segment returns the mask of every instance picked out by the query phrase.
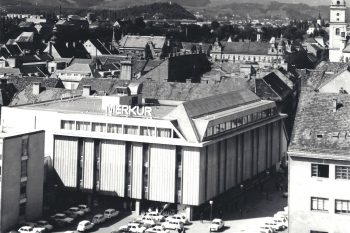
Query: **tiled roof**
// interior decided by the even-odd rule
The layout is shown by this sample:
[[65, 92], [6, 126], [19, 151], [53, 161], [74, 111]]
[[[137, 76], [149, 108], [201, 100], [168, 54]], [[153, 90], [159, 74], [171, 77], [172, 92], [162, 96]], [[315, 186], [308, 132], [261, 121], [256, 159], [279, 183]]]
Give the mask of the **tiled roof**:
[[202, 51], [206, 51], [210, 50], [212, 45], [208, 43], [197, 43], [185, 42], [181, 42], [181, 45], [183, 49], [188, 50], [192, 50], [193, 45], [196, 46], [197, 51], [199, 51], [200, 47], [202, 48]]
[[131, 35], [127, 35], [123, 37], [119, 42], [121, 48], [145, 48], [145, 47], [148, 42], [152, 42], [152, 43], [156, 49], [162, 49], [166, 41], [166, 37], [164, 36], [143, 36]]
[[[295, 119], [294, 127], [291, 144], [289, 150], [325, 154], [325, 156], [334, 156], [342, 154], [350, 155], [350, 95], [344, 94], [335, 94], [311, 92], [301, 92], [298, 108]], [[333, 112], [333, 100], [337, 101], [337, 108], [336, 112]]]
[[17, 93], [13, 99], [10, 104], [12, 106], [25, 104], [29, 104], [37, 102], [41, 102], [45, 101], [56, 100], [63, 98], [66, 98], [75, 96], [79, 96], [83, 93], [82, 92], [81, 90], [69, 90], [62, 88], [45, 88], [41, 91], [39, 95], [33, 95], [33, 90], [32, 85], [28, 85], [25, 89], [18, 93]]
[[222, 53], [225, 54], [238, 54], [257, 55], [267, 55], [270, 44], [269, 43], [259, 42], [226, 42], [224, 45]]
[[208, 97], [194, 100], [185, 102], [183, 104], [189, 117], [194, 118], [202, 116], [206, 114], [210, 114], [229, 109], [234, 108], [246, 104], [259, 101], [261, 99], [248, 89], [244, 89]]
[[286, 98], [292, 91], [292, 89], [281, 79], [273, 72], [263, 77], [263, 79], [282, 100]]
[[26, 87], [30, 85], [34, 82], [41, 82], [41, 84], [43, 87], [62, 88], [64, 87], [60, 79], [48, 78], [27, 77], [24, 78], [12, 77], [7, 78], [7, 80], [8, 83], [12, 83], [15, 87], [17, 91], [21, 91], [25, 89]]
[[252, 91], [255, 91], [257, 96], [258, 95], [261, 98], [266, 100], [281, 101], [282, 99], [272, 88], [272, 87], [267, 84], [264, 79], [256, 79], [253, 86]]
[[[168, 82], [164, 82], [144, 81], [143, 84], [142, 94], [144, 98], [151, 99], [170, 100], [181, 101], [185, 101], [208, 97], [209, 96], [225, 93], [236, 90], [249, 87], [249, 81], [245, 79], [237, 78], [238, 79], [231, 78], [233, 79], [226, 79], [219, 83], [214, 84], [196, 83], [186, 83]], [[79, 84], [78, 89], [82, 89], [84, 85], [90, 85], [92, 90], [103, 94], [105, 93], [109, 95], [115, 94], [116, 87], [121, 86], [125, 84], [129, 84], [131, 82], [129, 81], [114, 79], [93, 79], [83, 78]]]

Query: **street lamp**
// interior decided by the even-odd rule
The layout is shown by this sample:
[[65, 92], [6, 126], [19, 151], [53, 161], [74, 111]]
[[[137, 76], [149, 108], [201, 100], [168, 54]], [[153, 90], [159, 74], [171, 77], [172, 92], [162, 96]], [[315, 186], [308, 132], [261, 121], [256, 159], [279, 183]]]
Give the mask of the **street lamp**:
[[212, 221], [212, 211], [213, 201], [211, 200], [209, 201], [210, 207], [210, 221]]

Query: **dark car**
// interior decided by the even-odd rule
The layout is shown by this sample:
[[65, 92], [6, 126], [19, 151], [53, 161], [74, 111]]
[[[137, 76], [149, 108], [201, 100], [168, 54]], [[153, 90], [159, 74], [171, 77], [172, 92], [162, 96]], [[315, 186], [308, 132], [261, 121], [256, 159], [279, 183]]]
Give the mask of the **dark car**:
[[79, 217], [77, 214], [68, 210], [62, 212], [68, 216], [68, 217], [73, 218], [74, 221], [76, 221]]

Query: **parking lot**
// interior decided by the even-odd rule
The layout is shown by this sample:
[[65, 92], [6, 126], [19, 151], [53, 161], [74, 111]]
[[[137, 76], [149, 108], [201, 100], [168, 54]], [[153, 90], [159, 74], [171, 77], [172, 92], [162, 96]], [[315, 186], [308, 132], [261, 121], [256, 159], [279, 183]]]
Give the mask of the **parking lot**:
[[[222, 213], [223, 220], [225, 221], [225, 227], [222, 232], [234, 233], [243, 232], [258, 232], [257, 228], [264, 224], [268, 217], [272, 217], [277, 211], [282, 211], [285, 206], [287, 206], [287, 198], [283, 196], [281, 191], [277, 191], [273, 179], [264, 186], [264, 191], [254, 189], [246, 192], [245, 195], [245, 201], [241, 208]], [[129, 212], [121, 212], [119, 216], [113, 219], [99, 225], [93, 230], [90, 232], [109, 233], [113, 231], [117, 231], [120, 227], [134, 220], [137, 216]], [[208, 227], [210, 224], [209, 218], [202, 221], [192, 221], [190, 225], [186, 225], [185, 228], [187, 233], [198, 233], [209, 232]], [[69, 227], [52, 231], [55, 232], [75, 231], [77, 226], [77, 222]], [[93, 211], [82, 218], [90, 220], [94, 214], [103, 212], [103, 210], [99, 210], [93, 209]], [[215, 208], [215, 202], [213, 208], [216, 213]], [[213, 218], [218, 217], [214, 215]], [[286, 230], [282, 232], [289, 232]]]

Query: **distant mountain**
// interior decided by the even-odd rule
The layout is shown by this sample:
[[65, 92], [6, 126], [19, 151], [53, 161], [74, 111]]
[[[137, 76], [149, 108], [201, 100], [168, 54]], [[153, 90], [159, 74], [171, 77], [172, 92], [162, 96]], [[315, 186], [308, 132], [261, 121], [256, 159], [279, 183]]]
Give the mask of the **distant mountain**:
[[[177, 3], [184, 6], [196, 7], [197, 6], [204, 6], [209, 4], [211, 0], [151, 0], [61, 0], [62, 7], [73, 8], [71, 7], [82, 8], [93, 8], [97, 9], [106, 8], [113, 10], [114, 9], [120, 9], [149, 4], [160, 2], [166, 2]], [[54, 6], [58, 6], [61, 2], [58, 0], [1, 0], [0, 5], [6, 5], [8, 4], [13, 5], [17, 4], [18, 5], [25, 5], [29, 4], [31, 5]]]
[[[253, 3], [268, 4], [273, 0], [210, 0], [213, 6], [214, 5], [226, 5], [232, 3]], [[278, 2], [285, 3], [295, 4], [302, 3], [306, 3], [310, 5], [316, 6], [323, 5], [328, 5], [330, 4], [330, 0], [308, 0], [307, 2], [304, 0], [278, 0]]]

